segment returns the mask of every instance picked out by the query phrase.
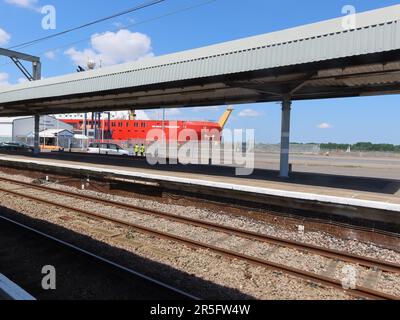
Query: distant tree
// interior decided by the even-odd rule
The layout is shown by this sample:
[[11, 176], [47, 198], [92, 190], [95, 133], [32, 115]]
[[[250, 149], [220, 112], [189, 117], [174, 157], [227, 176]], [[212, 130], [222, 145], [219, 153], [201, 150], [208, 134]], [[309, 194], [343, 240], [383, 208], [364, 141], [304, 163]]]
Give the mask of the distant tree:
[[[352, 151], [365, 152], [371, 151], [382, 152], [400, 152], [400, 145], [386, 144], [374, 144], [370, 142], [359, 142], [353, 145], [349, 144], [327, 143], [317, 143], [313, 142], [309, 143], [305, 143], [291, 142], [292, 145], [319, 145], [321, 149], [325, 151], [347, 151], [350, 146]], [[257, 146], [262, 148], [270, 146], [268, 144], [262, 143], [258, 143]]]
[[347, 150], [349, 146], [349, 144], [340, 144], [332, 143], [328, 143], [326, 144], [322, 144], [320, 145], [321, 149], [326, 150]]
[[333, 143], [321, 144], [321, 149], [326, 150], [347, 150], [350, 145], [352, 151], [366, 152], [366, 151], [389, 152], [400, 152], [400, 145], [386, 144], [374, 144], [370, 142], [359, 142], [353, 145], [347, 144], [339, 144]]

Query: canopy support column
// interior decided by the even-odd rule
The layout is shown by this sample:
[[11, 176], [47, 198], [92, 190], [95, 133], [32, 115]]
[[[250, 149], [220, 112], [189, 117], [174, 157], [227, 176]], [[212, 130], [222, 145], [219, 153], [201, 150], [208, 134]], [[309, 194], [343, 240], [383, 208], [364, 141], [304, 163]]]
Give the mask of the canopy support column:
[[35, 115], [34, 118], [34, 154], [36, 155], [40, 154], [40, 138], [39, 133], [40, 119], [40, 115]]
[[290, 128], [291, 108], [292, 102], [290, 96], [285, 96], [282, 101], [282, 116], [281, 139], [281, 143], [280, 166], [280, 178], [289, 178], [289, 160], [290, 138]]
[[[40, 128], [40, 115], [35, 115], [34, 120], [35, 124], [34, 125], [34, 155], [36, 155], [40, 154], [40, 132], [39, 134]], [[41, 62], [39, 61], [35, 61], [32, 63], [32, 67], [33, 81], [40, 80], [41, 78]]]

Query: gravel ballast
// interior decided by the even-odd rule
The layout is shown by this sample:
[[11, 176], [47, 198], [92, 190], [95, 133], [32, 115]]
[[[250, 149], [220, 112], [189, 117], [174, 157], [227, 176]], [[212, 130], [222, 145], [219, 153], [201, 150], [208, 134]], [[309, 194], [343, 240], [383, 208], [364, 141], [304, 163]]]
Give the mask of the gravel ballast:
[[[204, 298], [238, 298], [249, 297], [259, 299], [352, 299], [352, 297], [340, 290], [315, 285], [288, 275], [261, 267], [250, 266], [245, 262], [224, 258], [205, 250], [193, 250], [185, 246], [168, 241], [160, 240], [154, 241], [154, 238], [126, 230], [122, 230], [111, 223], [96, 221], [85, 218], [31, 201], [22, 200], [10, 195], [2, 194], [0, 204], [6, 207], [35, 218], [45, 220], [68, 228], [114, 246], [160, 262], [223, 287], [234, 289], [234, 291], [214, 292], [208, 288], [202, 292]], [[340, 261], [333, 272], [329, 270], [330, 260], [313, 254], [306, 254], [297, 250], [274, 246], [256, 241], [252, 242], [236, 237], [229, 237], [219, 232], [214, 232], [198, 227], [190, 227], [184, 224], [147, 216], [142, 214], [128, 212], [124, 209], [112, 208], [85, 201], [80, 201], [69, 205], [120, 218], [152, 228], [208, 243], [213, 243], [223, 248], [236, 250], [245, 254], [264, 258], [271, 261], [322, 274], [330, 272], [339, 280], [344, 276], [340, 273], [346, 265]], [[90, 191], [78, 190], [82, 193], [147, 208], [235, 227], [283, 238], [294, 240], [338, 250], [345, 250], [354, 254], [400, 263], [400, 253], [393, 250], [385, 249], [372, 243], [336, 238], [323, 232], [306, 232], [301, 234], [257, 220], [199, 208], [160, 203], [155, 201], [116, 196]], [[400, 296], [400, 278], [391, 274], [384, 274], [363, 267], [353, 266], [356, 271], [358, 285], [372, 286], [376, 290]], [[27, 194], [43, 197], [51, 197], [52, 201], [62, 202], [71, 201], [68, 197], [30, 189], [22, 191]], [[0, 176], [26, 182], [32, 182], [32, 179], [21, 176], [12, 176], [0, 172]], [[77, 192], [75, 188], [52, 184], [50, 187]], [[169, 280], [168, 275], [159, 272], [158, 276]], [[6, 188], [8, 183], [0, 182], [1, 187]], [[377, 274], [380, 281], [373, 281]], [[182, 279], [176, 279], [176, 282], [182, 284]], [[184, 286], [191, 287], [189, 282]]]

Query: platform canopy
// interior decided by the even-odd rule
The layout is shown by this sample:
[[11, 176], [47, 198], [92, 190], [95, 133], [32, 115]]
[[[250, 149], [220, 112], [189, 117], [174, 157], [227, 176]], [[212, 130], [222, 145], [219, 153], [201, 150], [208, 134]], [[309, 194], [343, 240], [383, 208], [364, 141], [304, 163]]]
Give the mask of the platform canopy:
[[343, 17], [285, 30], [201, 48], [100, 69], [11, 86], [0, 89], [0, 116], [11, 116], [66, 113], [86, 111], [119, 110], [128, 108], [136, 110], [163, 107], [203, 106], [226, 104], [281, 101], [283, 96], [290, 96], [291, 100], [315, 99], [400, 93], [400, 4], [380, 9], [362, 13], [356, 15], [356, 29], [343, 28]]

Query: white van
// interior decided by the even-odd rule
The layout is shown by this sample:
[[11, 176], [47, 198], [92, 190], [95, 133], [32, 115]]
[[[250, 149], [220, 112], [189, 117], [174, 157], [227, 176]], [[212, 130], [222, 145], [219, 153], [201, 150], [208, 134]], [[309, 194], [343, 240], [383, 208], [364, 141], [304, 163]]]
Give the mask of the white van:
[[115, 155], [128, 156], [129, 152], [118, 145], [117, 144], [105, 143], [91, 143], [88, 148], [86, 152], [93, 154], [98, 154]]

